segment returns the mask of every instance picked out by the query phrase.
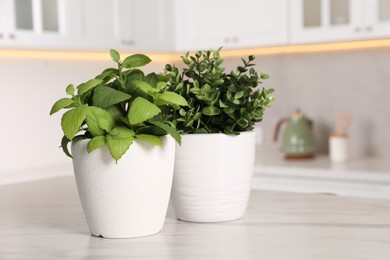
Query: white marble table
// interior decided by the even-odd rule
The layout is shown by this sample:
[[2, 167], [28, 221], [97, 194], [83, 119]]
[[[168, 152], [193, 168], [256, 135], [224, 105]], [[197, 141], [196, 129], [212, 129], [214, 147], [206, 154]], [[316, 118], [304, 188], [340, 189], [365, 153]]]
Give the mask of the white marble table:
[[0, 260], [17, 259], [110, 259], [175, 259], [179, 260], [206, 259], [238, 260], [253, 259], [272, 260], [276, 259], [297, 260], [390, 260], [390, 200], [360, 199], [321, 194], [306, 194], [263, 191], [253, 191], [248, 212], [244, 218], [237, 221], [214, 224], [200, 224], [177, 221], [170, 209], [162, 233], [148, 237], [133, 239], [104, 239], [90, 236], [80, 205], [73, 177], [67, 176], [51, 179], [0, 186]]

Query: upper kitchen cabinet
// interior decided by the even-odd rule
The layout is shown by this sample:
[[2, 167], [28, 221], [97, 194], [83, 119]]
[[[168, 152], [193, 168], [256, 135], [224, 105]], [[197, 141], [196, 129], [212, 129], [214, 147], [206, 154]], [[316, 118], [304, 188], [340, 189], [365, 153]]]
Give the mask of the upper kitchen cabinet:
[[390, 0], [292, 0], [290, 6], [290, 15], [291, 19], [290, 28], [290, 36], [291, 43], [310, 43], [315, 42], [338, 41], [362, 39], [369, 38], [390, 36]]
[[239, 1], [233, 0], [215, 0], [211, 1], [205, 0], [178, 0], [175, 2], [176, 16], [176, 50], [181, 51], [211, 48], [216, 48], [222, 46], [226, 49], [233, 48], [242, 48], [272, 45], [282, 45], [287, 44], [287, 30], [288, 18], [287, 0], [243, 0]]
[[151, 1], [139, 0], [114, 0], [114, 22], [116, 45], [118, 49], [129, 50], [127, 49], [136, 50], [167, 51], [172, 50], [172, 46], [174, 41], [173, 18], [174, 15], [172, 5], [173, 4], [172, 0], [155, 0]]
[[28, 48], [45, 48], [68, 47], [71, 34], [67, 34], [69, 28], [66, 19], [66, 13], [67, 7], [72, 8], [72, 3], [76, 0], [0, 0], [0, 45], [5, 47]]
[[115, 35], [114, 20], [115, 10], [114, 6], [113, 1], [109, 0], [80, 0], [80, 9], [82, 10], [83, 16], [81, 23], [79, 25], [81, 28], [82, 34], [82, 41], [78, 44], [84, 49], [93, 50], [97, 50], [109, 48], [109, 46], [113, 46], [115, 42]]
[[163, 51], [172, 49], [173, 37], [173, 17], [172, 0], [155, 0], [151, 1], [137, 0], [83, 0], [85, 12], [83, 25], [85, 33], [83, 47], [90, 49], [104, 49], [113, 48], [126, 51], [132, 50], [155, 51]]
[[366, 16], [365, 27], [360, 28], [363, 33], [364, 32], [367, 37], [390, 37], [390, 0], [366, 0], [365, 8]]

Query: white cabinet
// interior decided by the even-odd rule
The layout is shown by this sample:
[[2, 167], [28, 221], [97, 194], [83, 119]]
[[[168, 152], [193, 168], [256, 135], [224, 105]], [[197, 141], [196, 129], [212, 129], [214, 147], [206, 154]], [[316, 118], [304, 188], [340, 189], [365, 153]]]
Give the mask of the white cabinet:
[[365, 29], [363, 26], [362, 31], [366, 30], [366, 37], [390, 37], [390, 0], [365, 0], [365, 10], [366, 14]]
[[83, 3], [85, 12], [83, 26], [84, 24], [84, 40], [82, 44], [83, 48], [92, 49], [105, 49], [114, 48], [120, 50], [128, 51], [141, 50], [145, 51], [154, 50], [162, 51], [171, 49], [173, 41], [173, 11], [170, 4], [171, 0], [155, 0], [151, 1], [137, 0], [83, 0]]
[[227, 49], [324, 42], [341, 41], [386, 37], [390, 37], [390, 0], [221, 0], [48, 0], [0, 0], [0, 47], [17, 48], [71, 49], [82, 50], [106, 50], [113, 48], [123, 51], [136, 51], [145, 52], [149, 51], [178, 52], [223, 47]]
[[109, 48], [109, 46], [113, 46], [115, 42], [114, 35], [114, 8], [113, 1], [109, 0], [80, 0], [80, 8], [82, 9], [83, 17], [81, 23], [78, 25], [81, 27], [82, 41], [78, 44], [80, 48], [91, 50], [97, 50]]
[[225, 49], [233, 48], [256, 47], [270, 45], [278, 45], [287, 44], [287, 19], [288, 15], [287, 6], [287, 0], [243, 0], [239, 1], [235, 0], [176, 0], [175, 5], [176, 12], [175, 21], [177, 30], [176, 39], [176, 49], [180, 51], [210, 48], [217, 48], [223, 45]]
[[343, 41], [390, 36], [390, 0], [291, 0], [290, 9], [290, 15], [291, 19], [290, 28], [290, 39], [291, 43], [305, 43], [335, 41]]
[[145, 50], [158, 51], [165, 51], [172, 50], [174, 39], [173, 19], [174, 13], [174, 9], [172, 8], [173, 2], [172, 0], [147, 0], [114, 0], [114, 22], [116, 45], [118, 49], [129, 50], [129, 49], [147, 51]]
[[65, 0], [0, 0], [0, 45], [8, 47], [28, 47], [39, 48], [43, 47], [48, 48], [55, 46], [61, 46], [66, 45], [64, 38], [66, 30], [65, 15]]

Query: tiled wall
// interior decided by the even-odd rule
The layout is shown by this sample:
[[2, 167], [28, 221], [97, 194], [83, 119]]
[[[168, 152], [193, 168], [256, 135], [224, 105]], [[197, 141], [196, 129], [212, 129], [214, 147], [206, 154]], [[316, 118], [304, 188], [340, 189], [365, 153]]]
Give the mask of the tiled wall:
[[[356, 157], [369, 155], [390, 156], [390, 48], [383, 49], [335, 52], [260, 56], [256, 58], [257, 69], [270, 74], [271, 78], [263, 82], [264, 87], [272, 87], [276, 89], [275, 95], [276, 99], [274, 104], [266, 113], [263, 121], [259, 125], [264, 131], [264, 144], [258, 149], [275, 150], [281, 144], [275, 144], [272, 140], [275, 125], [279, 119], [290, 115], [297, 108], [301, 109], [306, 115], [314, 121], [314, 131], [319, 153], [326, 153], [328, 149], [328, 136], [333, 130], [336, 112], [351, 112], [353, 118], [349, 130], [350, 152], [351, 156]], [[237, 58], [228, 58], [225, 66], [230, 70], [241, 61]]]

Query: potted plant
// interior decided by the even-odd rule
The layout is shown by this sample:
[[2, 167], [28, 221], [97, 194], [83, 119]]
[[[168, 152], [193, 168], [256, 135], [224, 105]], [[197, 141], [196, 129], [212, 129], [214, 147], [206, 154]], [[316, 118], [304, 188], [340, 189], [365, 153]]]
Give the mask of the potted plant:
[[247, 60], [242, 59], [243, 64], [227, 74], [218, 50], [197, 51], [193, 57], [187, 54], [181, 58], [185, 65], [182, 71], [173, 65], [166, 64], [165, 75], [169, 77], [167, 88], [183, 96], [188, 101], [188, 106], [175, 110], [171, 116], [179, 132], [183, 134], [181, 147], [176, 148], [175, 169], [172, 192], [173, 205], [177, 219], [196, 222], [214, 222], [238, 219], [244, 215], [249, 198], [255, 157], [255, 139], [254, 124], [262, 120], [264, 111], [273, 100], [272, 93], [273, 89], [257, 88], [261, 81], [268, 78], [267, 74], [259, 74], [254, 68], [254, 55], [249, 56]]
[[[94, 78], [77, 86], [70, 85], [65, 89], [69, 97], [60, 99], [53, 106], [49, 114], [53, 114], [62, 109], [69, 109], [62, 115], [61, 124], [64, 135], [62, 142], [62, 148], [67, 155], [72, 157], [77, 186], [85, 216], [92, 235], [110, 238], [125, 238], [149, 235], [159, 232], [162, 228], [165, 219], [171, 188], [174, 162], [175, 142], [180, 143], [180, 136], [173, 126], [169, 113], [187, 104], [184, 98], [165, 89], [166, 80], [163, 76], [152, 73], [146, 75], [138, 68], [150, 63], [150, 58], [142, 54], [131, 55], [122, 61], [118, 52], [111, 49], [110, 54], [117, 67], [107, 69]], [[68, 142], [72, 142], [72, 156], [68, 150]]]

